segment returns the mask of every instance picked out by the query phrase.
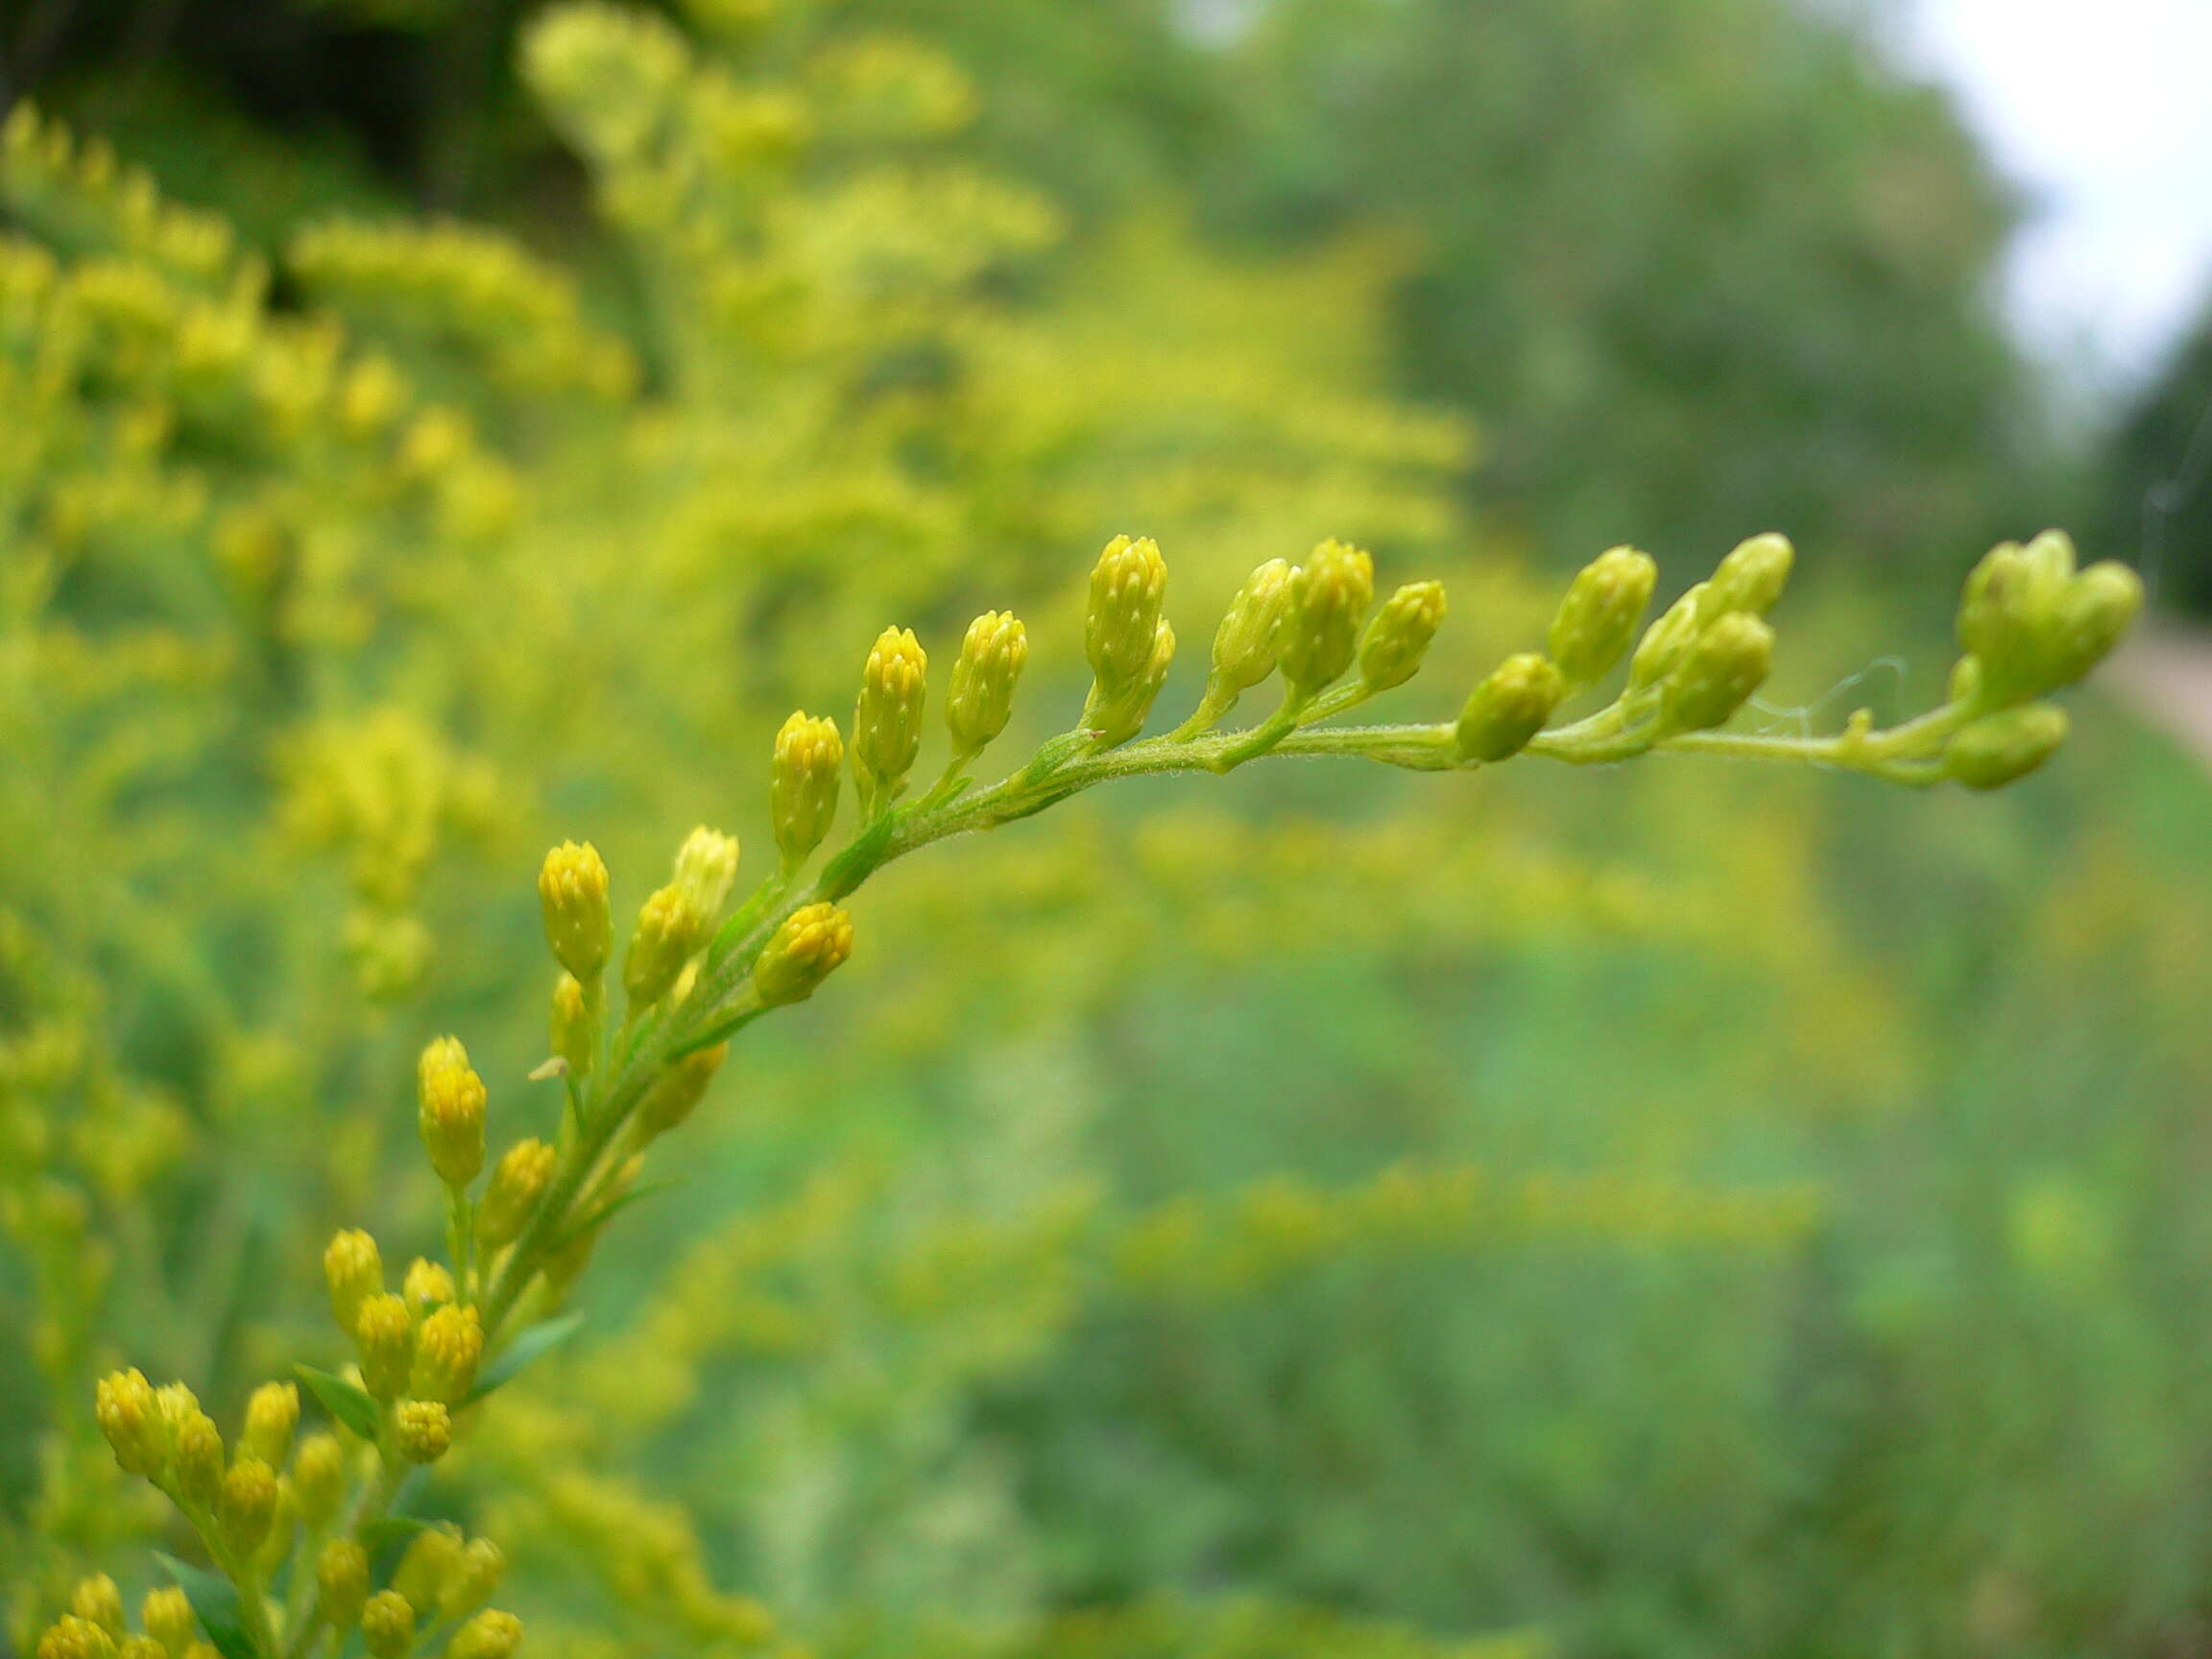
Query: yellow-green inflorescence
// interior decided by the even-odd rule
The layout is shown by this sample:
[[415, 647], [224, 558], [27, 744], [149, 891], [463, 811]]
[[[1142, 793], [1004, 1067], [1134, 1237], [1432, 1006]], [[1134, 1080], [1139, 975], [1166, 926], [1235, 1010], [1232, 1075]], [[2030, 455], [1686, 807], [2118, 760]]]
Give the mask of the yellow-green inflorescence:
[[[374, 1659], [412, 1654], [434, 1632], [449, 1659], [504, 1659], [522, 1639], [514, 1616], [491, 1607], [502, 1562], [493, 1544], [423, 1530], [380, 1584], [375, 1541], [417, 1468], [446, 1457], [497, 1381], [499, 1357], [565, 1333], [561, 1305], [658, 1139], [683, 1130], [725, 1070], [731, 1040], [755, 1018], [811, 998], [851, 957], [855, 928], [846, 901], [883, 865], [940, 839], [1013, 823], [1102, 781], [1153, 773], [1228, 771], [1265, 755], [1357, 757], [1416, 771], [1478, 770], [1526, 756], [1590, 763], [1668, 751], [1818, 764], [1899, 783], [1991, 789], [2032, 772], [2063, 743], [2067, 718], [2045, 698], [2084, 675], [2123, 636], [2141, 603], [2134, 575], [2109, 563], [2078, 570], [2071, 542], [2053, 533], [1990, 552], [1968, 580], [1958, 622], [1962, 654], [1942, 705], [1883, 731], [1861, 709], [1832, 735], [1730, 729], [1767, 677], [1793, 549], [1774, 534], [1749, 538], [1645, 628], [1657, 567], [1633, 547], [1604, 551], [1570, 583], [1542, 644], [1509, 653], [1434, 721], [1348, 726], [1335, 717], [1416, 679], [1448, 614], [1441, 584], [1410, 582], [1374, 607], [1371, 555], [1340, 541], [1259, 566], [1227, 605], [1197, 707], [1178, 727], [1142, 737], [1174, 655], [1164, 555], [1149, 539], [1115, 538], [1094, 567], [1084, 638], [1092, 688], [1072, 725], [988, 784], [966, 773], [1008, 727], [1030, 650], [1027, 630], [1006, 612], [978, 616], [959, 642], [947, 699], [948, 758], [940, 782], [902, 803], [923, 744], [929, 659], [913, 633], [886, 629], [864, 664], [849, 750], [830, 720], [795, 712], [773, 740], [770, 801], [777, 866], [733, 911], [738, 843], [712, 829], [694, 830], [640, 907], [621, 971], [626, 1005], [614, 1019], [603, 988], [613, 947], [609, 870], [589, 843], [565, 842], [547, 854], [537, 882], [554, 976], [549, 1063], [532, 1075], [562, 1082], [537, 1127], [494, 1152], [487, 1144], [488, 1088], [456, 1037], [429, 1042], [417, 1064], [418, 1128], [427, 1162], [447, 1198], [446, 1259], [414, 1258], [394, 1289], [377, 1241], [364, 1230], [340, 1231], [324, 1253], [337, 1369], [307, 1369], [253, 1392], [232, 1449], [189, 1389], [122, 1369], [99, 1382], [95, 1416], [121, 1467], [168, 1494], [236, 1597], [239, 1637], [258, 1659], [294, 1659], [354, 1640]], [[132, 1651], [204, 1659], [184, 1589], [156, 1592], [133, 1636], [110, 1583], [90, 1579], [38, 1647], [41, 1659]], [[851, 840], [808, 874], [830, 830], [848, 758], [863, 803]], [[1248, 727], [1218, 730], [1241, 698], [1280, 676], [1279, 703]], [[1560, 711], [1581, 696], [1596, 706], [1569, 720]], [[333, 1420], [301, 1426], [307, 1406]]]
[[801, 710], [790, 715], [775, 738], [771, 773], [771, 813], [775, 835], [786, 871], [804, 863], [822, 843], [835, 819], [845, 750], [835, 722], [828, 717], [813, 717]]
[[1028, 642], [1025, 625], [1010, 612], [989, 612], [975, 618], [968, 630], [953, 667], [946, 712], [956, 765], [973, 759], [1002, 733], [1010, 717], [1015, 690], [1027, 661]]
[[902, 789], [919, 751], [926, 691], [927, 657], [914, 635], [906, 629], [887, 628], [874, 644], [867, 659], [854, 713], [852, 758], [864, 813], [885, 809]]

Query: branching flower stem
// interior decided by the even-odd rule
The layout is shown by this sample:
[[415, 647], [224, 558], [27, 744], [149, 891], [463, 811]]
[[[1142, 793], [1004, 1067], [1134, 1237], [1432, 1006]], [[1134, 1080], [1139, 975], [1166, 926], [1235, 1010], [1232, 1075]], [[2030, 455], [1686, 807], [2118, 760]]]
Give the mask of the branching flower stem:
[[[1775, 636], [1767, 621], [1794, 554], [1778, 535], [1745, 541], [1634, 641], [1657, 568], [1636, 549], [1612, 548], [1575, 577], [1539, 652], [1509, 655], [1470, 691], [1455, 721], [1348, 726], [1330, 723], [1413, 678], [1445, 613], [1441, 584], [1407, 583], [1375, 607], [1369, 554], [1328, 541], [1297, 567], [1276, 560], [1255, 570], [1222, 620], [1197, 711], [1163, 735], [1140, 738], [1174, 661], [1175, 632], [1162, 611], [1166, 567], [1149, 539], [1115, 538], [1094, 566], [1084, 647], [1094, 677], [1079, 721], [998, 781], [977, 785], [967, 770], [1006, 727], [1028, 648], [1025, 627], [1011, 613], [986, 612], [967, 631], [946, 697], [951, 758], [932, 784], [909, 797], [928, 691], [926, 652], [909, 630], [886, 628], [866, 660], [848, 752], [833, 720], [795, 710], [774, 743], [770, 802], [779, 859], [771, 875], [719, 926], [739, 865], [736, 840], [702, 825], [678, 851], [673, 880], [645, 899], [616, 978], [625, 1005], [611, 1034], [605, 1018], [614, 943], [607, 866], [589, 844], [554, 847], [538, 877], [548, 947], [563, 970], [551, 998], [553, 1057], [532, 1076], [563, 1078], [562, 1123], [555, 1140], [521, 1139], [493, 1165], [481, 1196], [487, 1091], [457, 1036], [434, 1039], [418, 1061], [418, 1127], [447, 1195], [447, 1268], [419, 1259], [394, 1294], [373, 1236], [341, 1231], [324, 1257], [334, 1316], [356, 1343], [359, 1382], [301, 1367], [301, 1380], [374, 1452], [375, 1468], [348, 1482], [333, 1434], [294, 1458], [305, 1537], [320, 1555], [312, 1596], [301, 1553], [282, 1607], [267, 1594], [279, 1553], [263, 1549], [300, 1405], [289, 1382], [257, 1390], [238, 1457], [224, 1474], [222, 1437], [181, 1383], [157, 1392], [134, 1370], [103, 1380], [96, 1410], [120, 1462], [178, 1497], [229, 1587], [211, 1600], [219, 1616], [235, 1590], [236, 1646], [266, 1659], [305, 1659], [360, 1632], [373, 1652], [436, 1639], [455, 1615], [429, 1569], [408, 1575], [423, 1605], [390, 1588], [369, 1599], [370, 1552], [403, 1502], [411, 1476], [450, 1450], [454, 1420], [575, 1326], [550, 1320], [610, 1217], [632, 1197], [642, 1153], [695, 1107], [722, 1064], [729, 1038], [776, 1007], [807, 998], [851, 953], [854, 925], [840, 903], [889, 863], [936, 842], [1021, 821], [1102, 782], [1159, 774], [1225, 774], [1262, 757], [1353, 758], [1420, 772], [1469, 771], [1527, 755], [1585, 766], [1667, 752], [1823, 766], [1920, 788], [1948, 779], [1975, 790], [1998, 788], [2042, 766], [2067, 735], [2065, 713], [2043, 698], [2083, 677], [2119, 640], [2140, 606], [2140, 584], [2115, 565], [2078, 569], [2070, 541], [2056, 534], [1993, 550], [1967, 580], [1948, 696], [1936, 709], [1880, 732], [1862, 709], [1834, 735], [1724, 730], [1767, 678]], [[508, 1659], [521, 1634], [513, 1614], [477, 1612], [450, 1650]], [[849, 759], [860, 804], [859, 829], [813, 872]], [[1625, 663], [1627, 688], [1588, 717], [1553, 725], [1560, 706]], [[1283, 689], [1274, 711], [1241, 729], [1214, 730], [1246, 692], [1278, 676]], [[441, 1549], [443, 1534], [420, 1530], [408, 1551]]]
[[[1324, 728], [1307, 723], [1361, 701], [1351, 686], [1304, 709], [1287, 704], [1257, 726], [1223, 733], [1169, 733], [1100, 752], [1080, 729], [1046, 742], [1027, 765], [983, 789], [957, 788], [950, 778], [917, 802], [881, 810], [805, 886], [782, 871], [760, 885], [714, 940], [698, 982], [683, 1004], [629, 1031], [604, 1081], [587, 1096], [582, 1128], [536, 1217], [485, 1294], [483, 1309], [487, 1338], [494, 1341], [558, 1242], [598, 1207], [609, 1154], [659, 1076], [686, 1054], [722, 1041], [762, 1011], [751, 997], [751, 970], [762, 947], [792, 913], [807, 905], [843, 900], [892, 861], [936, 842], [1022, 820], [1097, 784], [1139, 776], [1226, 772], [1260, 757], [1350, 757], [1419, 771], [1479, 770], [1481, 763], [1456, 758], [1451, 722]], [[1863, 773], [1894, 782], [1922, 785], [1939, 781], [1942, 744], [1974, 711], [1961, 700], [1880, 733], [1852, 728], [1832, 736], [1659, 732], [1656, 691], [1628, 696], [1582, 722], [1540, 734], [1526, 752], [1576, 765], [1613, 761], [1654, 751], [1787, 760]]]

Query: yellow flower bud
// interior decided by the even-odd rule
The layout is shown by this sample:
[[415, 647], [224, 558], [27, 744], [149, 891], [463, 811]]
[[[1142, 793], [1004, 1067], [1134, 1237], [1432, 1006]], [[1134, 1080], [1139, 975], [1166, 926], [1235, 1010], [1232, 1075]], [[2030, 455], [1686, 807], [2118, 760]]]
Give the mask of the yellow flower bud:
[[854, 933], [848, 914], [830, 902], [819, 902], [799, 908], [784, 921], [758, 957], [754, 970], [754, 985], [762, 1005], [772, 1007], [805, 1000], [850, 954]]
[[1476, 687], [1462, 709], [1455, 731], [1455, 751], [1461, 759], [1494, 763], [1518, 754], [1541, 730], [1566, 690], [1559, 669], [1541, 654], [1524, 653], [1509, 657]]
[[2143, 583], [2133, 570], [2108, 560], [2089, 566], [2072, 581], [2062, 603], [2056, 608], [2043, 650], [2043, 685], [2047, 690], [2061, 687], [2081, 679], [2115, 648], [2132, 625], [2143, 604]]
[[835, 816], [844, 747], [834, 721], [827, 717], [811, 717], [800, 709], [789, 716], [776, 734], [772, 761], [771, 812], [777, 843], [787, 866], [802, 863], [825, 838]]
[[173, 1659], [179, 1659], [195, 1636], [198, 1621], [183, 1591], [174, 1586], [164, 1586], [150, 1591], [142, 1601], [141, 1623], [146, 1633], [155, 1639]]
[[443, 1264], [419, 1257], [411, 1262], [403, 1278], [401, 1293], [411, 1315], [419, 1321], [433, 1308], [456, 1301], [457, 1292], [451, 1272]]
[[290, 1382], [272, 1382], [259, 1385], [249, 1398], [241, 1445], [244, 1452], [275, 1468], [280, 1468], [289, 1455], [301, 1410], [298, 1386]]
[[117, 1647], [117, 1659], [168, 1659], [165, 1650], [159, 1643], [150, 1636], [140, 1634], [124, 1636]]
[[98, 1625], [75, 1615], [64, 1615], [42, 1635], [36, 1647], [36, 1659], [116, 1659], [116, 1647], [108, 1634]]
[[223, 1482], [224, 1445], [214, 1423], [180, 1385], [170, 1385], [178, 1390], [174, 1396], [167, 1387], [160, 1391], [169, 1420], [170, 1458], [168, 1473], [169, 1486], [180, 1503], [191, 1508], [208, 1508], [214, 1504]]
[[1381, 692], [1405, 684], [1416, 674], [1447, 611], [1446, 595], [1441, 582], [1429, 581], [1402, 586], [1390, 596], [1367, 626], [1360, 644], [1358, 660], [1362, 685], [1370, 692]]
[[1648, 555], [1625, 545], [1608, 549], [1577, 573], [1553, 618], [1548, 636], [1549, 653], [1570, 687], [1592, 685], [1609, 673], [1626, 651], [1655, 586], [1658, 566]]
[[415, 1327], [406, 1303], [398, 1294], [381, 1293], [363, 1302], [356, 1319], [354, 1332], [364, 1387], [373, 1398], [389, 1402], [404, 1392], [413, 1361]]
[[952, 671], [947, 704], [948, 723], [956, 756], [973, 757], [1001, 733], [1009, 720], [1014, 692], [1029, 655], [1025, 625], [1011, 613], [987, 612], [971, 622]]
[[472, 1388], [483, 1350], [483, 1334], [479, 1315], [475, 1307], [447, 1304], [428, 1313], [418, 1331], [411, 1378], [411, 1391], [417, 1398], [457, 1405]]
[[77, 1617], [96, 1625], [117, 1640], [126, 1634], [124, 1609], [120, 1591], [114, 1580], [104, 1573], [81, 1579], [74, 1588], [70, 1609]]
[[184, 1651], [183, 1659], [223, 1659], [217, 1648], [212, 1644], [203, 1640], [196, 1640], [188, 1644]]
[[2062, 530], [2051, 529], [2037, 534], [2023, 550], [2031, 583], [2046, 597], [2057, 593], [2076, 572], [2078, 554], [2070, 536]]
[[2031, 576], [2023, 548], [2016, 542], [2004, 542], [1994, 547], [1974, 565], [1963, 586], [1957, 622], [1958, 640], [1963, 651], [1986, 661], [2004, 661], [2016, 653], [2015, 641], [2024, 631], [2026, 595]]
[[1086, 709], [1084, 724], [1101, 747], [1113, 747], [1133, 738], [1141, 732], [1163, 686], [1175, 653], [1176, 639], [1171, 624], [1164, 617], [1156, 623], [1153, 653], [1139, 674], [1112, 690], [1102, 690], [1103, 683], [1094, 683], [1092, 705]]
[[251, 1557], [268, 1537], [277, 1505], [278, 1492], [276, 1478], [271, 1466], [255, 1457], [242, 1455], [223, 1477], [215, 1506], [218, 1530], [225, 1547], [237, 1558]]
[[1680, 597], [1647, 630], [1633, 656], [1628, 685], [1631, 691], [1640, 691], [1659, 683], [1680, 662], [1698, 635], [1700, 608], [1709, 584], [1699, 583]]
[[447, 1406], [441, 1401], [400, 1400], [394, 1411], [394, 1439], [400, 1454], [410, 1464], [429, 1464], [444, 1456], [451, 1445], [451, 1420]]
[[348, 1630], [359, 1621], [369, 1594], [370, 1565], [364, 1547], [350, 1538], [333, 1538], [323, 1547], [316, 1565], [320, 1610], [325, 1620], [337, 1630]]
[[408, 1659], [412, 1647], [415, 1623], [414, 1610], [405, 1598], [395, 1591], [386, 1590], [370, 1597], [362, 1612], [360, 1625], [367, 1650], [372, 1659]]
[[448, 1620], [464, 1619], [483, 1608], [495, 1593], [504, 1571], [504, 1554], [490, 1539], [480, 1538], [469, 1541], [462, 1550], [445, 1575], [439, 1604], [440, 1617]]
[[2069, 721], [2063, 710], [2050, 704], [2030, 704], [1973, 721], [1951, 737], [1944, 750], [1945, 774], [1970, 789], [1981, 790], [1996, 789], [2036, 770], [2057, 750], [2069, 733]]
[[872, 809], [894, 799], [918, 754], [926, 691], [927, 657], [911, 631], [887, 627], [875, 643], [865, 663], [862, 687], [855, 708], [852, 756], [856, 781], [864, 805]]
[[704, 941], [705, 920], [679, 888], [671, 884], [653, 893], [642, 906], [625, 961], [624, 985], [633, 1009], [641, 1009], [661, 1000], [674, 985], [685, 962]]
[[445, 1650], [445, 1659], [510, 1659], [519, 1647], [523, 1635], [521, 1622], [511, 1613], [497, 1610], [486, 1610], [473, 1618], [454, 1634]]
[[1763, 617], [1780, 598], [1793, 565], [1793, 548], [1786, 537], [1767, 532], [1743, 541], [1721, 561], [1707, 586], [1697, 613], [1701, 628], [1723, 614], [1743, 613]]
[[517, 1142], [505, 1153], [495, 1167], [477, 1211], [476, 1238], [485, 1250], [497, 1250], [519, 1236], [551, 1180], [557, 1161], [556, 1148], [534, 1137]]
[[1109, 694], [1142, 674], [1152, 657], [1167, 575], [1160, 550], [1152, 539], [1122, 536], [1116, 536], [1103, 550], [1092, 573], [1086, 626], [1086, 656], [1098, 685]]
[[488, 1094], [480, 1077], [469, 1065], [465, 1047], [455, 1036], [437, 1039], [424, 1048], [419, 1062], [419, 1131], [435, 1171], [447, 1186], [458, 1189], [468, 1186], [481, 1169], [484, 1154], [484, 1119]]
[[381, 1259], [373, 1238], [360, 1230], [345, 1230], [335, 1235], [325, 1255], [325, 1269], [334, 1318], [342, 1330], [350, 1334], [363, 1303], [384, 1289]]
[[1341, 676], [1353, 662], [1360, 623], [1373, 598], [1372, 558], [1367, 552], [1332, 540], [1322, 542], [1292, 575], [1289, 606], [1278, 637], [1279, 664], [1294, 694], [1304, 698], [1319, 691]]
[[1982, 701], [2002, 708], [2078, 681], [2108, 654], [2130, 627], [2143, 600], [2140, 581], [2130, 569], [2106, 561], [2077, 573], [2074, 544], [2062, 532], [2041, 534], [2025, 548], [2008, 542], [1992, 549], [1971, 572], [1964, 587], [1959, 616], [1960, 643], [1983, 664]]
[[567, 972], [586, 984], [595, 981], [607, 963], [612, 938], [608, 870], [593, 845], [565, 842], [548, 853], [540, 872], [539, 888], [547, 941], [555, 957]]
[[335, 1435], [318, 1431], [301, 1439], [293, 1460], [292, 1480], [301, 1520], [311, 1530], [325, 1527], [336, 1517], [344, 1500], [346, 1483], [345, 1455]]
[[705, 926], [720, 915], [735, 878], [740, 851], [737, 839], [703, 826], [694, 829], [680, 849], [675, 863], [674, 882]]
[[668, 1070], [653, 1087], [638, 1109], [638, 1121], [642, 1132], [656, 1137], [677, 1127], [694, 1110], [727, 1057], [728, 1046], [726, 1042], [688, 1055]]
[[447, 1585], [462, 1559], [463, 1544], [458, 1528], [447, 1523], [421, 1529], [415, 1534], [392, 1574], [391, 1586], [420, 1612], [435, 1612], [440, 1605]]
[[1280, 628], [1288, 609], [1294, 569], [1286, 561], [1276, 558], [1255, 568], [1231, 603], [1214, 636], [1208, 693], [1217, 706], [1227, 708], [1241, 692], [1264, 681], [1276, 668]]
[[95, 1418], [124, 1472], [153, 1478], [160, 1476], [167, 1458], [167, 1439], [161, 1414], [154, 1390], [140, 1371], [132, 1368], [104, 1377], [96, 1386]]
[[571, 974], [565, 973], [558, 978], [552, 998], [548, 1036], [553, 1052], [564, 1061], [570, 1076], [580, 1079], [589, 1075], [595, 1063], [600, 1022], [581, 983]]
[[1770, 665], [1774, 635], [1765, 622], [1745, 612], [1723, 614], [1701, 632], [1664, 684], [1661, 718], [1671, 730], [1695, 733], [1725, 723], [1764, 683]]

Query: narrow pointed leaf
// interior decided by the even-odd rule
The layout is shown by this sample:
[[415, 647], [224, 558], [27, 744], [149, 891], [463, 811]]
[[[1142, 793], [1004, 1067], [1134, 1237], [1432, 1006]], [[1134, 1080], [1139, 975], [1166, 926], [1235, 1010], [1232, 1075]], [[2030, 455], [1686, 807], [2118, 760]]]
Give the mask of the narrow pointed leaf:
[[380, 1413], [375, 1403], [363, 1389], [332, 1374], [303, 1365], [295, 1365], [295, 1374], [335, 1418], [363, 1439], [373, 1442], [379, 1438]]
[[156, 1551], [156, 1558], [186, 1597], [209, 1640], [225, 1659], [261, 1659], [246, 1629], [237, 1590], [227, 1577]]
[[461, 1404], [465, 1407], [480, 1400], [509, 1381], [528, 1365], [570, 1339], [585, 1322], [582, 1312], [573, 1312], [526, 1329], [481, 1371], [476, 1384]]
[[426, 1529], [429, 1524], [418, 1518], [402, 1516], [386, 1516], [370, 1523], [358, 1530], [358, 1541], [373, 1554], [393, 1545], [409, 1543], [419, 1533]]
[[587, 1233], [595, 1232], [615, 1214], [643, 1199], [682, 1185], [680, 1178], [671, 1178], [646, 1183], [619, 1195], [599, 1207], [588, 1217], [570, 1228], [563, 1235], [561, 1242], [565, 1244]]

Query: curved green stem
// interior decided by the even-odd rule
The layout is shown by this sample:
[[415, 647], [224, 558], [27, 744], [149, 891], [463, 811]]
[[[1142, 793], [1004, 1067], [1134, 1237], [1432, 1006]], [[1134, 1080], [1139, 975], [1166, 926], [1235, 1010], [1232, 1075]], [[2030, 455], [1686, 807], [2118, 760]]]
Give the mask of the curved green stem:
[[[886, 864], [934, 842], [1016, 822], [1086, 789], [1121, 778], [1189, 772], [1221, 773], [1263, 755], [1351, 757], [1413, 770], [1475, 770], [1455, 755], [1451, 722], [1324, 728], [1318, 722], [1364, 699], [1356, 685], [1317, 698], [1288, 696], [1267, 719], [1251, 728], [1216, 733], [1190, 721], [1166, 733], [1101, 751], [1081, 728], [1046, 742], [1025, 765], [989, 786], [952, 788], [965, 757], [919, 800], [879, 808], [808, 883], [787, 869], [769, 878], [719, 930], [685, 1002], [626, 1022], [543, 1201], [482, 1297], [486, 1336], [493, 1340], [554, 1250], [592, 1205], [603, 1162], [664, 1069], [701, 1047], [722, 1040], [762, 1013], [750, 988], [753, 965], [779, 926], [801, 906], [848, 898]], [[1580, 765], [1621, 759], [1654, 749], [1830, 765], [1917, 787], [1937, 781], [1942, 743], [1974, 710], [1957, 703], [1881, 733], [1858, 729], [1820, 738], [1773, 733], [1666, 733], [1659, 728], [1659, 692], [1650, 687], [1625, 695], [1586, 719], [1538, 734], [1526, 753]]]

